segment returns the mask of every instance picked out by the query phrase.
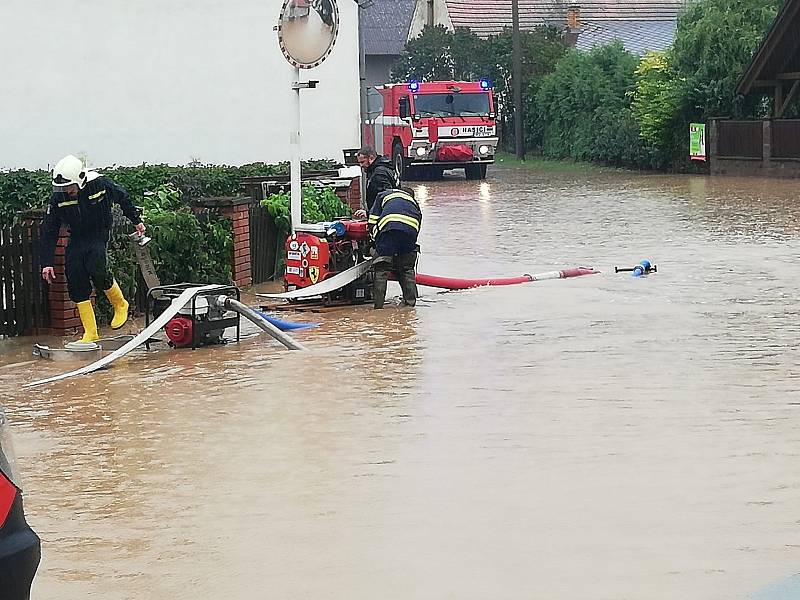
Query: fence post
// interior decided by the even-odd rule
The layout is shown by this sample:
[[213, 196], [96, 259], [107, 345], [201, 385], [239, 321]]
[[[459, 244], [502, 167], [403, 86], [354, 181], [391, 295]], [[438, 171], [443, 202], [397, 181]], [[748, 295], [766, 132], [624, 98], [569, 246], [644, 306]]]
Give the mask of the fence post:
[[717, 173], [719, 169], [718, 164], [718, 130], [717, 119], [711, 119], [709, 125], [709, 134], [708, 139], [709, 149], [709, 161], [710, 173], [713, 174]]
[[221, 198], [198, 198], [194, 203], [196, 207], [215, 209], [221, 216], [231, 220], [233, 240], [231, 262], [233, 283], [238, 287], [249, 287], [252, 283], [250, 245], [250, 235], [249, 210], [251, 199], [244, 197], [225, 197]]
[[762, 167], [767, 171], [770, 167], [772, 155], [771, 147], [772, 143], [772, 132], [771, 121], [765, 119], [762, 123]]

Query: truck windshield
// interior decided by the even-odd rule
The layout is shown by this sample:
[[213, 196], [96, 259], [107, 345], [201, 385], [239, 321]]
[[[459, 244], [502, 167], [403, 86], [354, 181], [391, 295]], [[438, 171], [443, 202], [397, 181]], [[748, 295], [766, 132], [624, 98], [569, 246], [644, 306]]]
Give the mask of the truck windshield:
[[421, 116], [478, 116], [490, 114], [489, 95], [485, 93], [442, 93], [440, 94], [414, 94], [414, 111]]

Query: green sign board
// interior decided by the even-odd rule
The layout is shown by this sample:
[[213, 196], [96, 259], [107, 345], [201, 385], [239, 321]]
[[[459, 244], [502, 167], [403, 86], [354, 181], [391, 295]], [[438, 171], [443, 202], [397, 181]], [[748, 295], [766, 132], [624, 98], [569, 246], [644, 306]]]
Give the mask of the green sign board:
[[691, 160], [706, 161], [706, 128], [705, 124], [697, 123], [690, 123], [690, 156]]

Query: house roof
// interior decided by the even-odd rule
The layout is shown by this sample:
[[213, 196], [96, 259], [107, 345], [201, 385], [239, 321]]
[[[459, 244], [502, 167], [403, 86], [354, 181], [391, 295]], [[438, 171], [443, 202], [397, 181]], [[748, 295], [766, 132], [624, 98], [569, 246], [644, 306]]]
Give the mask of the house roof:
[[777, 79], [796, 80], [800, 71], [800, 0], [786, 0], [739, 81], [736, 92], [743, 95], [749, 93], [753, 87], [774, 87]]
[[[580, 20], [583, 25], [608, 21], [675, 21], [686, 0], [519, 0], [520, 29], [531, 29], [544, 23], [561, 25], [565, 24], [568, 7], [576, 6], [580, 8]], [[505, 28], [512, 26], [511, 4], [510, 0], [445, 0], [451, 20], [454, 27], [467, 27], [480, 36], [486, 36], [499, 33]]]
[[650, 50], [664, 50], [671, 44], [674, 39], [677, 27], [677, 20], [655, 20], [653, 21], [597, 21], [585, 23], [577, 39], [576, 48], [583, 50], [587, 50], [595, 46], [609, 43], [618, 38], [628, 51], [640, 55]]
[[365, 55], [399, 55], [407, 42], [411, 22], [416, 4], [416, 0], [377, 0], [368, 7], [360, 10], [360, 25], [363, 30]]

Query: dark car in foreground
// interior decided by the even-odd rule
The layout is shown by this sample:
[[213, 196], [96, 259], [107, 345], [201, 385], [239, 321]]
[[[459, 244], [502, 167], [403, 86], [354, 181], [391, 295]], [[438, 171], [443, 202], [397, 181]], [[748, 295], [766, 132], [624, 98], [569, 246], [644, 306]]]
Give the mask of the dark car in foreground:
[[4, 600], [27, 600], [30, 595], [30, 588], [40, 560], [40, 539], [27, 523], [24, 516], [21, 484], [11, 443], [11, 435], [4, 409], [0, 406], [0, 597]]

